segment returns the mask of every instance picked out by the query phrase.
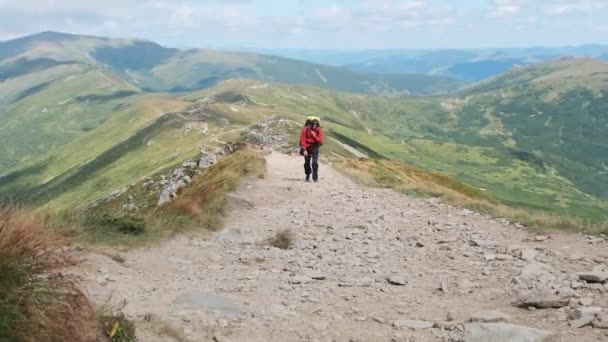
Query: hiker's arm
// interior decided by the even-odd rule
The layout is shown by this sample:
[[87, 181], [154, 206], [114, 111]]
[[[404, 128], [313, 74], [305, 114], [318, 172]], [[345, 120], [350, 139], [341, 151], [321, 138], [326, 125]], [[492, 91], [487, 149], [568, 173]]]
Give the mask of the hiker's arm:
[[324, 143], [323, 142], [323, 130], [320, 128], [318, 128], [317, 132], [313, 136], [316, 142], [320, 144]]
[[300, 141], [300, 145], [306, 152], [308, 145], [307, 147], [306, 136], [306, 129], [303, 129], [301, 132]]

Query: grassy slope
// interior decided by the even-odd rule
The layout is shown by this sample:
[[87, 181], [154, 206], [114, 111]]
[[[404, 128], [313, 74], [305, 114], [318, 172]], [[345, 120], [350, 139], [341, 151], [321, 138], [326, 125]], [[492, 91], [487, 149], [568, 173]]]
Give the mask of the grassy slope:
[[136, 94], [138, 89], [102, 70], [97, 69], [83, 68], [77, 72], [66, 74], [40, 88], [28, 91], [20, 100], [14, 100], [0, 108], [0, 115], [3, 119], [0, 123], [0, 166], [2, 171], [12, 168], [17, 162], [21, 164], [26, 163], [52, 151], [93, 129], [105, 121], [116, 109], [119, 104], [129, 102], [131, 95]]

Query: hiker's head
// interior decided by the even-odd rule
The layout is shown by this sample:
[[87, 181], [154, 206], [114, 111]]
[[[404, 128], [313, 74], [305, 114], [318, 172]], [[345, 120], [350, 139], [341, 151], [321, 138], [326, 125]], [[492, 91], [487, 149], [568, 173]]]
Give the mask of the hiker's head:
[[308, 119], [305, 121], [305, 125], [303, 126], [307, 127], [311, 125], [312, 121], [313, 120]]
[[312, 119], [311, 126], [313, 128], [319, 127], [319, 120], [315, 119], [313, 121]]

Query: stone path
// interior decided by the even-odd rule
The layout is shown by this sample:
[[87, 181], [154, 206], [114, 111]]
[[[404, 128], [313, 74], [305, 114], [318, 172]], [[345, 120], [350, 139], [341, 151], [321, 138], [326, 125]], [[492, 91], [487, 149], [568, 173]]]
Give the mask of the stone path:
[[[84, 252], [87, 262], [81, 266], [88, 290], [96, 302], [124, 303], [124, 312], [137, 322], [139, 339], [145, 341], [464, 341], [545, 341], [550, 333], [556, 341], [608, 341], [608, 317], [608, 286], [603, 278], [608, 262], [608, 243], [603, 239], [561, 234], [538, 235], [510, 223], [444, 204], [435, 199], [415, 199], [388, 190], [363, 187], [325, 165], [321, 165], [321, 183], [303, 183], [300, 158], [274, 153], [268, 156], [268, 176], [264, 179], [248, 180], [232, 195], [231, 208], [223, 232], [213, 235], [202, 233], [178, 237], [155, 246], [123, 252], [104, 251], [125, 256], [125, 264], [117, 263], [103, 253]], [[295, 238], [292, 249], [283, 250], [268, 246], [264, 241], [283, 229], [290, 229]]]

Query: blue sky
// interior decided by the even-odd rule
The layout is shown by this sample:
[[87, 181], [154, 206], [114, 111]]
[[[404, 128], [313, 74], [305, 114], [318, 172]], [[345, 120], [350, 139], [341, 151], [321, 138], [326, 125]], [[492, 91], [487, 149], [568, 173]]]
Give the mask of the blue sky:
[[425, 48], [462, 48], [576, 45], [594, 43], [608, 44], [608, 0], [340, 0], [209, 0], [205, 1], [183, 0], [117, 0], [95, 1], [69, 0], [0, 0], [0, 41], [41, 31], [48, 30], [117, 37], [135, 37], [153, 40], [168, 46], [185, 47], [220, 47], [309, 48], [336, 49]]

